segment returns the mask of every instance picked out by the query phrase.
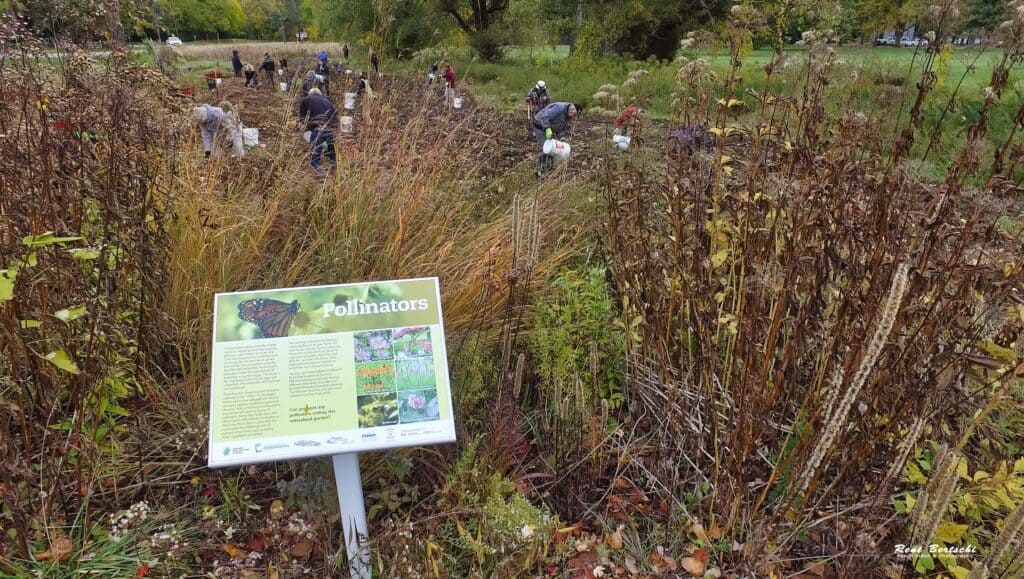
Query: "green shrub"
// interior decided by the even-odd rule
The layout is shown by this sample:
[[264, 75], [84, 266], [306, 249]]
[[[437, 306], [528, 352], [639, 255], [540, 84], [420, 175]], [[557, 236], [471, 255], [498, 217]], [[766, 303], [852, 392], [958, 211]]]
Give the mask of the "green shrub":
[[611, 408], [617, 408], [623, 400], [621, 390], [621, 371], [624, 355], [624, 341], [622, 331], [615, 324], [616, 315], [612, 294], [606, 282], [604, 267], [593, 267], [585, 270], [567, 270], [551, 280], [546, 294], [537, 299], [530, 316], [530, 329], [527, 339], [536, 374], [547, 394], [578, 380], [584, 384], [585, 402], [592, 403], [599, 399], [607, 400]]

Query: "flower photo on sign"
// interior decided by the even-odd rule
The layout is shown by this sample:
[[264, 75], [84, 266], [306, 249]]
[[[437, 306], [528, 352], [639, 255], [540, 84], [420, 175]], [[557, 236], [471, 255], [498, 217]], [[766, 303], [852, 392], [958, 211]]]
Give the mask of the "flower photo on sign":
[[437, 390], [423, 390], [422, 391], [404, 392], [400, 393], [398, 398], [399, 406], [399, 416], [401, 424], [408, 423], [438, 420], [440, 417]]
[[359, 332], [354, 334], [354, 353], [356, 362], [366, 362], [380, 360], [389, 360], [394, 358], [392, 335], [392, 330], [374, 330], [376, 331]]

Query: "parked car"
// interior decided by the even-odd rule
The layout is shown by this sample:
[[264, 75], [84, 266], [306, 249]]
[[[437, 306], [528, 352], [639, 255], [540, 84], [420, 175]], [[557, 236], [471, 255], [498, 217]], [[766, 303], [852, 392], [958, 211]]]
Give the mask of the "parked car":
[[905, 38], [900, 39], [900, 46], [905, 47], [916, 47], [920, 45], [920, 39], [914, 38]]
[[183, 44], [182, 40], [176, 36], [171, 36], [166, 39], [166, 44], [170, 46], [179, 46]]
[[893, 36], [883, 36], [875, 38], [874, 42], [874, 46], [897, 46], [897, 39]]

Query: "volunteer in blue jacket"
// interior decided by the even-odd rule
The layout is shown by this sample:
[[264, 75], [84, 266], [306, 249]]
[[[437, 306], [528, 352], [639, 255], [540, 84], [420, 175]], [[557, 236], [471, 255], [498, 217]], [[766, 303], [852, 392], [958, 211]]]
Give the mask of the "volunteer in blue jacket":
[[546, 106], [535, 114], [533, 118], [534, 134], [540, 148], [540, 154], [538, 160], [538, 177], [553, 167], [553, 157], [544, 153], [543, 148], [545, 141], [557, 137], [562, 138], [568, 133], [571, 120], [577, 117], [582, 108], [581, 104], [564, 102], [556, 102]]

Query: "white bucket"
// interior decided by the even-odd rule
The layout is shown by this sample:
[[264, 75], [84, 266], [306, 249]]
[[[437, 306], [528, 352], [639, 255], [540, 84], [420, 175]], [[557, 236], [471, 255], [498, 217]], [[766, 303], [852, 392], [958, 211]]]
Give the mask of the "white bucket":
[[315, 81], [319, 83], [323, 83], [325, 79], [323, 75], [316, 74], [315, 77]]
[[244, 145], [252, 147], [259, 145], [259, 128], [243, 128], [242, 133], [243, 141]]
[[353, 70], [351, 69], [347, 69], [346, 67], [345, 72], [346, 75], [351, 75], [353, 74]]
[[351, 133], [353, 130], [353, 117], [349, 116], [341, 116], [340, 119], [340, 129], [342, 133]]
[[428, 79], [432, 81], [437, 79], [435, 78], [437, 78], [435, 74], [431, 73], [428, 74]]
[[356, 93], [345, 92], [344, 95], [344, 108], [347, 110], [352, 110], [355, 108], [356, 98]]
[[631, 138], [627, 136], [623, 135], [615, 135], [612, 137], [612, 141], [616, 147], [620, 150], [624, 151], [629, 149]]
[[456, 97], [453, 100], [453, 108], [457, 109], [461, 109], [463, 104], [462, 98]]
[[549, 139], [544, 142], [542, 149], [544, 154], [552, 156], [561, 159], [565, 159], [570, 155], [571, 147], [569, 143], [553, 139]]
[[288, 83], [286, 82], [280, 82], [279, 85], [280, 91], [284, 92], [288, 90]]
[[284, 70], [282, 69], [278, 69], [278, 75], [280, 76], [284, 76]]
[[215, 78], [215, 83], [218, 87], [222, 82], [222, 79], [220, 78]]
[[307, 143], [311, 142], [311, 131], [305, 131], [303, 134], [303, 138]]

